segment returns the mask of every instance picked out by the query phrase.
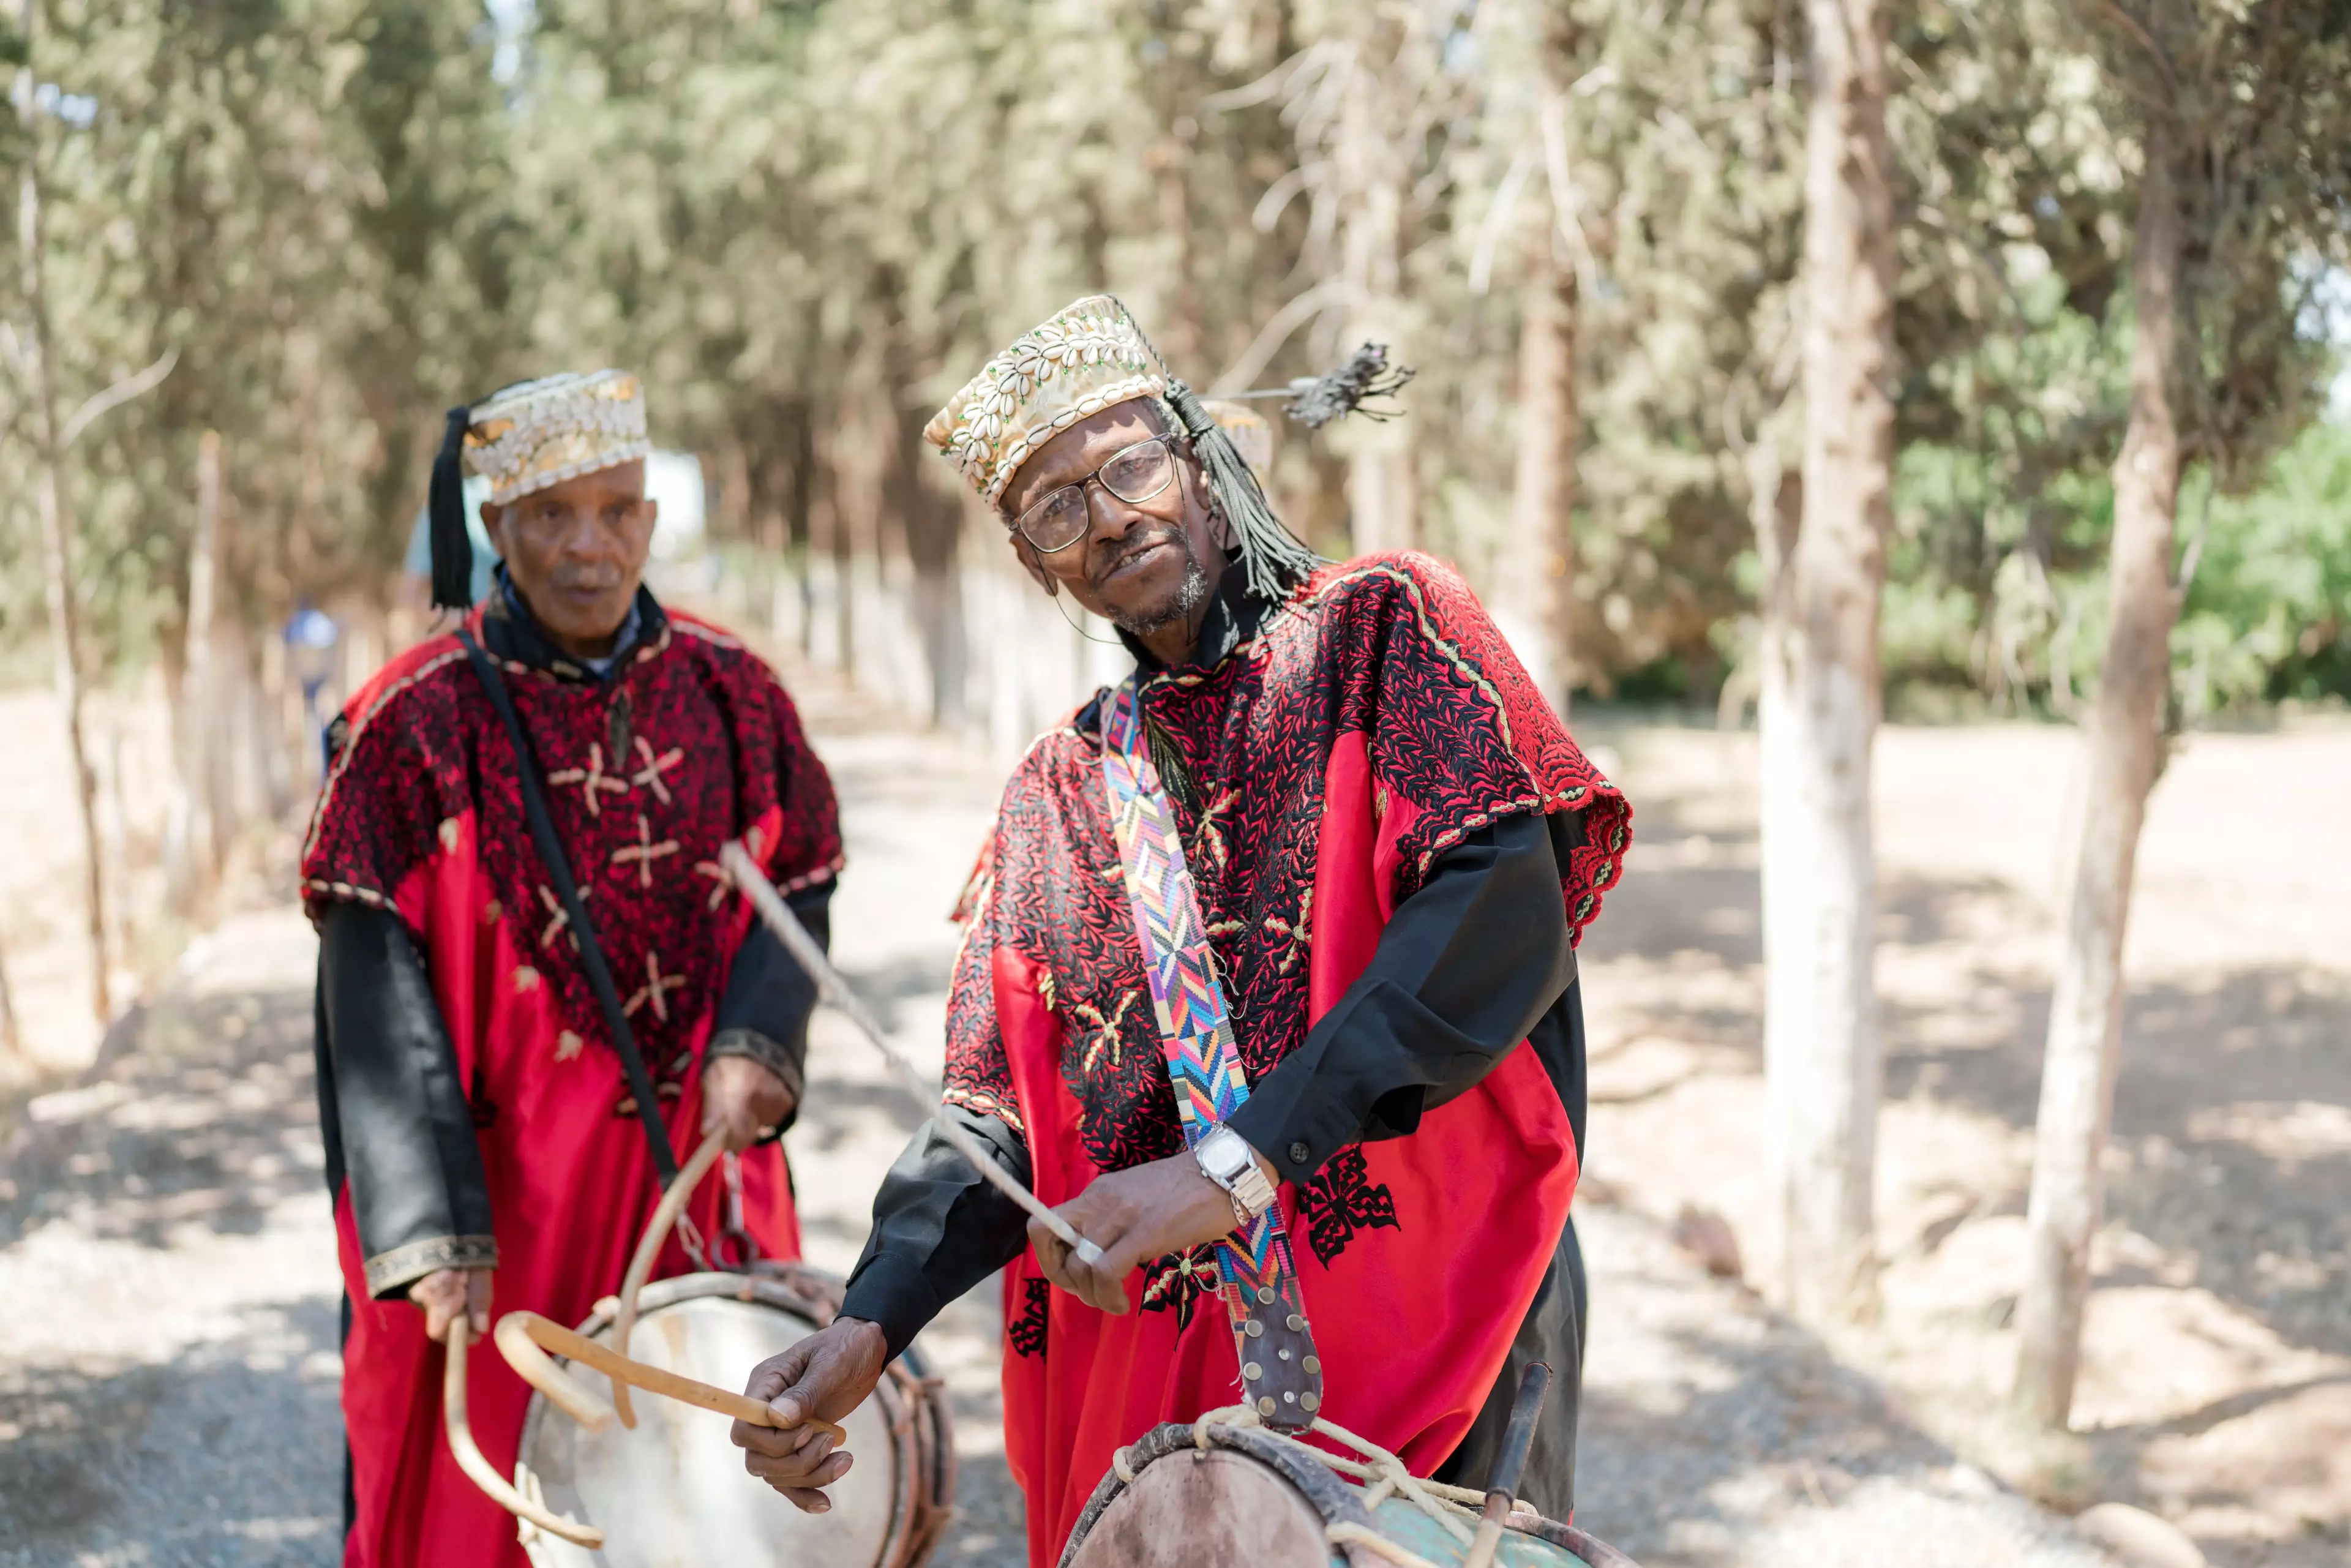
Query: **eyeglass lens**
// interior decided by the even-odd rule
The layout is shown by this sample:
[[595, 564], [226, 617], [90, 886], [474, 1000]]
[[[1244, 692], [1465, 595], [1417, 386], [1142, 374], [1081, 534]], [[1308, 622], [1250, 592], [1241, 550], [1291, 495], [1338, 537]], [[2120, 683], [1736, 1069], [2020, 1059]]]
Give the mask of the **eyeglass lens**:
[[[1146, 501], [1163, 492], [1174, 476], [1174, 462], [1165, 438], [1154, 438], [1117, 452], [1093, 476], [1113, 497], [1133, 505]], [[1086, 480], [1059, 487], [1020, 515], [1019, 531], [1039, 549], [1050, 552], [1067, 548], [1083, 535], [1092, 521], [1085, 492]]]

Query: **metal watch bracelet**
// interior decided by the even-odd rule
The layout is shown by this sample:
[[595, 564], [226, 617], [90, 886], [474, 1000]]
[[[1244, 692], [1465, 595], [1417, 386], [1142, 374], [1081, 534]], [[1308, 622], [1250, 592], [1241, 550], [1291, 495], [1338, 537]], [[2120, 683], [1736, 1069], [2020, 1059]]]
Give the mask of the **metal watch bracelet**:
[[1214, 1127], [1193, 1149], [1195, 1160], [1202, 1174], [1226, 1192], [1233, 1206], [1238, 1225], [1248, 1225], [1272, 1206], [1276, 1194], [1245, 1140], [1227, 1126]]

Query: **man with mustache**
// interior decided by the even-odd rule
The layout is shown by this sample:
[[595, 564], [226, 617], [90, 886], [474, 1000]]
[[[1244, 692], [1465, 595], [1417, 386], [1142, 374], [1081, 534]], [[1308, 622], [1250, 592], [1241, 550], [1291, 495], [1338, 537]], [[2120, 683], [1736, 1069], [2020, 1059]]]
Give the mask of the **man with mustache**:
[[[849, 1411], [925, 1322], [994, 1270], [1004, 1270], [1006, 1445], [1027, 1501], [1031, 1563], [1050, 1564], [1115, 1451], [1158, 1424], [1241, 1403], [1293, 1430], [1321, 1416], [1402, 1454], [1416, 1472], [1484, 1480], [1525, 1364], [1576, 1364], [1578, 1283], [1568, 1215], [1582, 1145], [1584, 1059], [1573, 946], [1621, 867], [1630, 811], [1574, 746], [1463, 583], [1440, 563], [1409, 552], [1322, 565], [1280, 528], [1216, 416], [1166, 371], [1115, 299], [1078, 300], [997, 357], [925, 431], [1002, 518], [1008, 543], [1039, 587], [1112, 620], [1138, 667], [1034, 744], [1010, 782], [969, 894], [948, 1015], [944, 1116], [952, 1117], [1105, 1254], [1091, 1265], [980, 1179], [934, 1127], [920, 1132], [889, 1176], [840, 1319], [750, 1378], [786, 1429], [734, 1427], [749, 1469], [812, 1511], [852, 1461], [803, 1419]], [[1520, 1494], [1564, 1510], [1573, 1400], [1555, 1399]]]
[[[452, 1321], [486, 1333], [493, 1303], [575, 1323], [615, 1289], [667, 1176], [710, 1128], [726, 1134], [725, 1179], [704, 1184], [656, 1272], [678, 1274], [716, 1252], [798, 1258], [800, 1239], [778, 1134], [796, 1113], [813, 988], [718, 872], [722, 844], [743, 841], [821, 939], [841, 847], [833, 790], [774, 671], [718, 628], [664, 608], [641, 582], [657, 516], [644, 491], [646, 408], [635, 376], [609, 371], [524, 382], [451, 414], [431, 500], [435, 601], [462, 611], [472, 601], [460, 464], [491, 483], [480, 514], [502, 557], [489, 595], [455, 627], [392, 661], [355, 697], [331, 732], [332, 758], [303, 856], [304, 899], [322, 937], [317, 1011], [320, 1110], [346, 1287], [347, 1565], [522, 1565], [514, 1521], [459, 1472], [441, 1436], [442, 1370]], [[468, 1356], [470, 1425], [493, 1466], [511, 1473], [530, 1391], [483, 1342]]]

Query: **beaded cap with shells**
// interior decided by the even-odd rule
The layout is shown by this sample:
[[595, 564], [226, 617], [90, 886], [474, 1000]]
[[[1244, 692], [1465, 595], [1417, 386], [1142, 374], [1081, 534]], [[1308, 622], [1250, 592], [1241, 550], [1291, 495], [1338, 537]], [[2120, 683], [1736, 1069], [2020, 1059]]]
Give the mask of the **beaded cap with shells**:
[[1099, 294], [1077, 300], [1011, 342], [928, 422], [923, 435], [951, 460], [983, 499], [995, 505], [1028, 457], [1061, 431], [1115, 403], [1163, 393], [1166, 387], [1135, 325], [1114, 299]]
[[610, 369], [554, 375], [505, 388], [472, 410], [463, 446], [466, 468], [492, 482], [491, 503], [499, 506], [582, 475], [647, 456], [650, 452], [645, 403], [640, 382], [633, 373]]

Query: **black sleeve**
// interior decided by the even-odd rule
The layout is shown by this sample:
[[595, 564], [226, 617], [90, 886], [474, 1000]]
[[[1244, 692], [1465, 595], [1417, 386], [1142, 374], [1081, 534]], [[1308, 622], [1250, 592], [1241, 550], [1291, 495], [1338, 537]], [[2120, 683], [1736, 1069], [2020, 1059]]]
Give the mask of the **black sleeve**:
[[1370, 965], [1301, 1044], [1257, 1085], [1229, 1124], [1290, 1182], [1305, 1182], [1343, 1145], [1411, 1134], [1425, 1113], [1468, 1091], [1535, 1029], [1576, 977], [1559, 870], [1565, 851], [1580, 841], [1580, 816], [1515, 816], [1470, 834], [1441, 858], [1422, 888], [1400, 906], [1384, 930]]
[[[896, 1356], [947, 1304], [1019, 1256], [1026, 1244], [1026, 1215], [1018, 1205], [983, 1179], [932, 1123], [925, 1123], [891, 1169], [875, 1198], [870, 1239], [849, 1281], [841, 1315], [872, 1321], [883, 1329], [891, 1355]], [[1018, 1134], [1000, 1120], [950, 1104], [940, 1109], [988, 1150], [1001, 1167], [1027, 1186], [1031, 1175], [1028, 1151]]]
[[[796, 1119], [804, 1088], [808, 1028], [818, 999], [818, 988], [764, 923], [755, 920], [737, 955], [716, 1016], [706, 1058], [740, 1055], [762, 1064], [782, 1080], [791, 1092], [793, 1107], [778, 1129], [778, 1134]], [[829, 951], [829, 905], [833, 884], [829, 881], [788, 895], [785, 901], [820, 947]]]
[[323, 915], [319, 965], [320, 1096], [332, 1185], [338, 1176], [348, 1185], [371, 1296], [396, 1300], [416, 1281], [441, 1269], [496, 1267], [497, 1256], [488, 1196], [471, 1111], [426, 971], [405, 925], [392, 912], [352, 902], [336, 902]]

